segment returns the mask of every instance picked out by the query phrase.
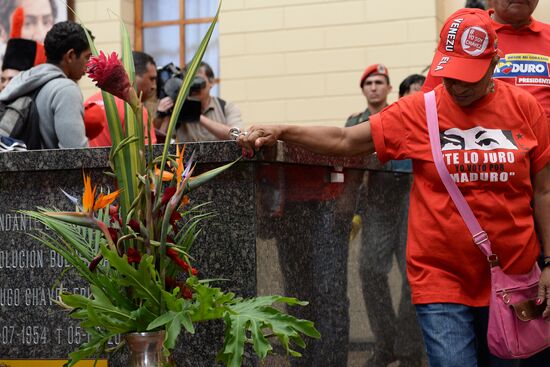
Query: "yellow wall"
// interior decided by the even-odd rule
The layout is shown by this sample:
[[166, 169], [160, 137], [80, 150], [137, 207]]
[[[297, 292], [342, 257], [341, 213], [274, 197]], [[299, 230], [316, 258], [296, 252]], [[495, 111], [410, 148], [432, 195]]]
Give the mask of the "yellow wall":
[[[384, 63], [388, 68], [394, 89], [389, 101], [395, 101], [399, 82], [409, 74], [422, 72], [431, 62], [442, 20], [464, 4], [464, 0], [224, 0], [219, 23], [220, 33], [221, 97], [239, 104], [246, 124], [287, 123], [341, 125], [350, 114], [365, 109], [365, 102], [358, 85], [360, 75], [366, 66], [373, 63]], [[134, 0], [75, 0], [77, 15], [95, 35], [98, 48], [108, 51], [120, 50], [119, 25], [117, 15], [110, 14], [108, 10], [122, 15], [133, 38]], [[540, 1], [535, 16], [538, 20], [550, 22], [550, 1]], [[85, 97], [96, 90], [89, 81], [81, 81]]]
[[367, 65], [374, 63], [383, 63], [388, 67], [394, 90], [391, 100], [394, 100], [398, 85], [403, 78], [411, 73], [421, 72], [431, 61], [436, 39], [435, 24], [436, 9], [435, 1], [419, 0], [398, 1], [394, 0], [325, 1], [299, 0], [243, 0], [225, 2], [220, 24], [221, 84], [221, 93], [224, 98], [235, 101], [241, 107], [246, 123], [297, 123], [342, 125], [349, 114], [365, 109], [365, 100], [358, 85], [360, 76]]

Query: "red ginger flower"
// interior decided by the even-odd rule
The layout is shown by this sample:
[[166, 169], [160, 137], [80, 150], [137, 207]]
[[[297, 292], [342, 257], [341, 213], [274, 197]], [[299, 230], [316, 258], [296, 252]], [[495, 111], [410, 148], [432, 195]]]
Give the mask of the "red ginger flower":
[[139, 233], [140, 233], [140, 224], [137, 220], [133, 219], [131, 219], [128, 223], [128, 225], [134, 232]]
[[179, 286], [180, 290], [180, 294], [186, 299], [192, 299], [193, 297], [193, 290], [186, 285], [182, 282], [176, 281], [174, 278], [170, 277], [166, 277], [165, 284], [167, 288], [167, 289], [172, 290]]
[[161, 205], [165, 205], [171, 198], [176, 192], [176, 187], [169, 187], [167, 188], [166, 188], [163, 194], [161, 201]]
[[87, 64], [87, 72], [89, 77], [95, 82], [97, 87], [123, 100], [131, 105], [132, 107], [137, 108], [139, 104], [139, 102], [135, 91], [130, 84], [129, 78], [123, 65], [115, 52], [111, 53], [111, 56], [106, 56], [101, 50], [99, 55], [91, 57]]
[[174, 226], [174, 231], [177, 232], [177, 228], [176, 223], [182, 219], [182, 217], [180, 213], [178, 211], [174, 210], [171, 214], [170, 219], [170, 224]]
[[141, 261], [141, 255], [137, 249], [130, 247], [127, 251], [128, 262], [129, 264], [136, 263], [140, 263]]
[[183, 286], [181, 289], [181, 293], [183, 297], [183, 298], [187, 299], [191, 299], [193, 298], [193, 294], [192, 290], [188, 287], [187, 286]]
[[169, 258], [186, 272], [192, 271], [192, 269], [188, 263], [183, 259], [179, 257], [179, 253], [173, 249], [171, 248], [167, 248], [166, 252]]
[[119, 206], [117, 205], [110, 205], [109, 208], [109, 218], [110, 216], [109, 222], [112, 224], [117, 223], [122, 226], [122, 222], [119, 215]]
[[108, 231], [114, 243], [117, 243], [118, 239], [118, 233], [117, 229], [112, 227], [107, 227]]
[[97, 266], [103, 258], [103, 255], [99, 255], [94, 258], [93, 258], [88, 267], [90, 271], [94, 271], [95, 270]]

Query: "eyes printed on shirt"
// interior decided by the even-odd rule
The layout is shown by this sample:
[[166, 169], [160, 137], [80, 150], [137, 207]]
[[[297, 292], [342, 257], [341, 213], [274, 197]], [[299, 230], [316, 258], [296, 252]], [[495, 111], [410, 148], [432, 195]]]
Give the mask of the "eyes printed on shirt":
[[518, 148], [511, 131], [512, 130], [488, 129], [478, 126], [467, 130], [463, 130], [456, 128], [448, 129], [440, 135], [442, 151], [453, 150], [484, 150], [486, 151], [498, 149], [504, 149], [517, 150]]

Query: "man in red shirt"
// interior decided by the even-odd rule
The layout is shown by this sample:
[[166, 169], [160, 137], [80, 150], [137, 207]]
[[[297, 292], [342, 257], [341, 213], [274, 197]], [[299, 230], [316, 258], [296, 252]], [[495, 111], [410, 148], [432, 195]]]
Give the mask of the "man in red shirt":
[[[98, 92], [87, 99], [84, 103], [84, 121], [89, 142], [89, 147], [103, 147], [112, 146], [105, 109], [101, 92]], [[133, 56], [135, 71], [135, 79], [138, 96], [141, 95], [142, 103], [156, 96], [157, 78], [156, 64], [153, 58], [149, 55], [145, 53], [137, 51], [133, 51]], [[124, 101], [115, 97], [115, 101], [118, 109], [121, 122], [124, 123]], [[147, 110], [143, 107], [143, 120], [145, 137], [149, 135]], [[156, 144], [157, 141], [153, 125], [150, 131], [152, 144]]]
[[[498, 35], [498, 47], [504, 53], [496, 66], [493, 77], [514, 85], [521, 87], [533, 94], [545, 109], [547, 116], [550, 116], [550, 25], [540, 22], [533, 18], [532, 14], [536, 8], [538, 0], [513, 1], [508, 0], [492, 0], [490, 4], [493, 8], [488, 11], [492, 21], [492, 25]], [[425, 92], [432, 90], [435, 86], [441, 83], [441, 78], [435, 78], [430, 72], [422, 89]]]

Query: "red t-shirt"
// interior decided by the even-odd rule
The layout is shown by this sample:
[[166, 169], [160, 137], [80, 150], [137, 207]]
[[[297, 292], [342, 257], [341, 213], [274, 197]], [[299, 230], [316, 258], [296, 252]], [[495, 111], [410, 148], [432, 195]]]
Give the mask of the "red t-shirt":
[[[539, 252], [539, 245], [535, 232], [532, 206], [533, 190], [531, 177], [550, 161], [550, 147], [549, 124], [542, 108], [531, 94], [495, 79], [495, 91], [468, 108], [458, 107], [442, 85], [435, 88], [443, 153], [447, 167], [480, 223], [491, 239], [493, 251], [499, 256], [504, 271], [508, 273], [526, 273], [531, 269]], [[446, 302], [485, 307], [489, 303], [490, 277], [487, 260], [473, 242], [469, 232], [437, 173], [432, 156], [427, 128], [423, 94], [417, 93], [398, 101], [371, 118], [372, 134], [378, 158], [382, 161], [411, 158], [413, 162], [414, 182], [411, 190], [407, 253], [408, 275], [412, 291], [413, 303], [418, 304]]]
[[[510, 25], [501, 24], [493, 20], [492, 24], [498, 36], [498, 47], [504, 54], [497, 66], [493, 76], [506, 82], [523, 88], [533, 94], [545, 110], [550, 119], [550, 25], [539, 22], [531, 17], [531, 23], [523, 28], [515, 29]], [[422, 89], [426, 92], [432, 90], [436, 85], [441, 84], [441, 78], [433, 77], [430, 72]]]
[[498, 35], [498, 43], [499, 47], [505, 54], [497, 66], [494, 73], [494, 77], [523, 88], [533, 94], [545, 110], [548, 117], [550, 117], [550, 74], [549, 70], [550, 52], [550, 25], [542, 23], [532, 19], [530, 25], [517, 30], [510, 25], [501, 24], [494, 21], [492, 23]]
[[[112, 145], [104, 104], [101, 92], [98, 92], [87, 99], [84, 103], [84, 123], [86, 128], [86, 132], [89, 139], [89, 147], [106, 147]], [[116, 97], [115, 99], [122, 127], [124, 127], [125, 106], [124, 101]], [[148, 136], [147, 129], [148, 114], [145, 108], [143, 108], [143, 120], [145, 136]], [[152, 144], [157, 144], [157, 139], [153, 126], [151, 132]]]

